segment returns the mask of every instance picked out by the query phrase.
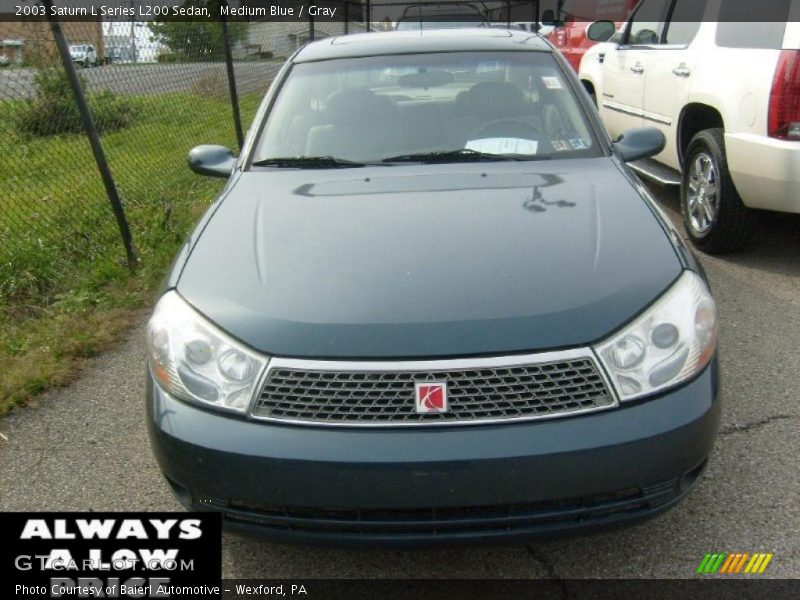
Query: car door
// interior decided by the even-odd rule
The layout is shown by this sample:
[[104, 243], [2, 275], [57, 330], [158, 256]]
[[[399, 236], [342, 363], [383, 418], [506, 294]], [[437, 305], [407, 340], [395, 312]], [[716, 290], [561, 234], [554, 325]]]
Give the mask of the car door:
[[610, 134], [615, 137], [627, 129], [643, 126], [643, 109], [646, 72], [650, 54], [654, 46], [658, 45], [667, 13], [672, 0], [643, 0], [626, 25], [622, 35], [621, 43], [608, 49], [605, 54], [602, 71], [602, 97], [598, 98], [599, 108]]
[[645, 76], [643, 110], [644, 125], [660, 128], [666, 136], [667, 142], [665, 149], [656, 159], [675, 169], [680, 169], [677, 148], [677, 130], [680, 110], [686, 104], [693, 79], [693, 70], [700, 55], [698, 51], [691, 47], [701, 27], [706, 6], [708, 0], [674, 0], [667, 22], [664, 27], [661, 43], [651, 49]]

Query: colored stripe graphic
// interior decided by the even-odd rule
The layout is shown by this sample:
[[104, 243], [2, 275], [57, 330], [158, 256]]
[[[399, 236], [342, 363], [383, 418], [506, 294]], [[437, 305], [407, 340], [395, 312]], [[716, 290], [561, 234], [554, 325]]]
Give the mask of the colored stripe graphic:
[[738, 563], [740, 556], [739, 554], [729, 554], [727, 559], [724, 563], [720, 570], [720, 573], [725, 573], [730, 572], [731, 565]]
[[763, 573], [769, 563], [775, 554], [769, 553], [760, 553], [758, 554], [754, 554], [751, 560], [745, 569], [744, 573]]
[[696, 572], [699, 574], [705, 573], [705, 569], [711, 557], [711, 554], [706, 553], [704, 557], [699, 566], [698, 567]]
[[706, 553], [696, 571], [699, 574], [738, 574], [743, 572], [747, 574], [759, 574], [763, 573], [774, 556], [774, 553]]
[[717, 572], [721, 566], [723, 562], [726, 557], [726, 553], [720, 553], [718, 558], [714, 564], [710, 572], [712, 574]]
[[731, 573], [740, 560], [742, 555], [739, 553], [733, 553], [728, 555], [727, 559], [724, 563], [719, 572], [722, 573]]
[[703, 560], [697, 570], [697, 573], [706, 574], [712, 574], [717, 572], [728, 554], [724, 553], [715, 553], [713, 554], [706, 554]]
[[742, 554], [741, 558], [738, 562], [735, 567], [735, 570], [731, 572], [739, 573], [743, 567], [745, 563], [749, 557], [749, 553], [745, 553], [743, 554]]

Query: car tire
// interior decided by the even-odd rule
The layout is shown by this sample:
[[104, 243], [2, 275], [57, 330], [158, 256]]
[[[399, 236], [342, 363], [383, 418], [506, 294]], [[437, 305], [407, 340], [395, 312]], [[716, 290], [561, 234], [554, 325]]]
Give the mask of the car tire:
[[702, 130], [691, 141], [687, 150], [682, 177], [680, 193], [682, 218], [690, 239], [697, 248], [708, 254], [724, 254], [740, 249], [750, 240], [754, 227], [754, 213], [744, 205], [736, 189], [727, 164], [723, 128]]

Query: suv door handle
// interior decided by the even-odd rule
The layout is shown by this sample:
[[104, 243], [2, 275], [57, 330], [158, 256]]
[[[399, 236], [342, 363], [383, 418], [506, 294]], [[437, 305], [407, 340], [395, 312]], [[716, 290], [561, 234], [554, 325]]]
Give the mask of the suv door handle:
[[605, 55], [605, 53], [599, 53], [597, 59], [599, 63], [604, 63]]
[[689, 77], [691, 74], [691, 70], [685, 64], [681, 64], [681, 65], [673, 69], [672, 71], [676, 76], [681, 77]]
[[630, 68], [630, 70], [634, 73], [636, 74], [640, 74], [644, 73], [644, 69], [642, 65], [638, 63]]

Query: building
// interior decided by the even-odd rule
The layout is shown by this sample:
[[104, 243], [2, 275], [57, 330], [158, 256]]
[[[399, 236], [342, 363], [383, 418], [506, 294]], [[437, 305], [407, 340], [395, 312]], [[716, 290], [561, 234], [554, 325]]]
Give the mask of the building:
[[9, 61], [8, 64], [17, 65], [22, 64], [23, 60], [22, 55], [22, 48], [24, 44], [22, 40], [18, 39], [0, 39], [0, 55], [4, 56]]
[[[308, 21], [287, 22], [283, 21], [260, 21], [248, 23], [248, 30], [246, 48], [248, 53], [279, 58], [286, 58], [298, 49], [311, 40], [311, 28]], [[363, 23], [325, 22], [316, 22], [313, 28], [314, 40], [347, 33], [358, 33], [366, 31], [366, 27]]]
[[[35, 66], [46, 66], [54, 63], [57, 59], [57, 53], [49, 23], [43, 21], [29, 22], [0, 21], [0, 52], [5, 53], [14, 64], [23, 64]], [[68, 44], [90, 44], [96, 47], [99, 59], [105, 58], [105, 47], [103, 39], [102, 22], [62, 22], [61, 26]]]

